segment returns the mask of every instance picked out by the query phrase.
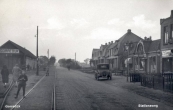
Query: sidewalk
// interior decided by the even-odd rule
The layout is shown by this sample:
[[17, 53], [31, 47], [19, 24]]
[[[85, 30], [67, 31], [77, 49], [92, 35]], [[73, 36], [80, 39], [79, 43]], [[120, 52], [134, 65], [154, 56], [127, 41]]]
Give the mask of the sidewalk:
[[[12, 74], [9, 74], [9, 82], [7, 86], [5, 87], [7, 88], [4, 88], [2, 80], [2, 75], [0, 73], [0, 96], [7, 90], [12, 80]], [[26, 71], [26, 74], [28, 77], [32, 75], [36, 74], [36, 70], [32, 70], [30, 71]], [[41, 72], [41, 71], [40, 70], [40, 72]]]
[[151, 88], [141, 86], [140, 82], [132, 83], [134, 82], [127, 82], [127, 78], [124, 76], [117, 76], [113, 75], [113, 79], [115, 79], [115, 81], [119, 84], [117, 85], [129, 91], [130, 92], [132, 92], [147, 98], [161, 102], [170, 106], [173, 106], [173, 94], [169, 93], [170, 92], [165, 92], [161, 90], [158, 90]]
[[[28, 79], [26, 87], [26, 92], [24, 93], [27, 93], [37, 82], [41, 78], [45, 75], [45, 71], [39, 71], [39, 75], [37, 77], [36, 75], [36, 71], [26, 71], [26, 75], [28, 76]], [[17, 91], [17, 88], [15, 87], [13, 87], [8, 96], [7, 100], [6, 101], [6, 105], [15, 105], [16, 102], [20, 100], [20, 98], [22, 98], [23, 91], [21, 90], [23, 89], [20, 90], [19, 95], [17, 99], [14, 98]], [[5, 108], [4, 108], [5, 110], [7, 109]]]

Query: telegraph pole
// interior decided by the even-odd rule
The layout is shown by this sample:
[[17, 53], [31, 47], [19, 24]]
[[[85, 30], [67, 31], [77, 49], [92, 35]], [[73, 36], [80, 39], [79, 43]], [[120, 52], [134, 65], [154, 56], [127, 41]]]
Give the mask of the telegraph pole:
[[47, 52], [48, 56], [48, 60], [49, 58], [49, 48]]
[[48, 61], [47, 66], [49, 66], [49, 50], [48, 48], [47, 53]]
[[76, 51], [75, 53], [75, 67], [76, 65]]
[[39, 71], [38, 60], [38, 25], [37, 28], [37, 42], [36, 40], [37, 44], [36, 50], [37, 60], [37, 68], [36, 75], [38, 76], [39, 75]]

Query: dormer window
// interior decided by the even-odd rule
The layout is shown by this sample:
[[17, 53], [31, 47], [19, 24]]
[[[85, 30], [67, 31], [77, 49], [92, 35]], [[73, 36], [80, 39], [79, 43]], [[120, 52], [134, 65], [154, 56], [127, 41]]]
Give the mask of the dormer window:
[[168, 26], [165, 26], [164, 29], [164, 44], [168, 44]]

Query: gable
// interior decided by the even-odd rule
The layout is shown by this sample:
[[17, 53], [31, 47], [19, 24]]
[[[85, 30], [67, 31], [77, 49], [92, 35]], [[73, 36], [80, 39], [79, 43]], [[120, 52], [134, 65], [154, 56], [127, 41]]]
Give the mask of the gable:
[[18, 48], [9, 42], [7, 42], [0, 47], [0, 48], [7, 49], [18, 49]]
[[146, 53], [144, 48], [145, 48], [143, 43], [144, 42], [140, 41], [139, 42], [137, 45], [136, 49], [135, 54], [145, 54]]
[[1, 46], [0, 48], [11, 49], [19, 49], [19, 53], [21, 54], [25, 54], [27, 56], [31, 58], [34, 58], [35, 60], [36, 56], [26, 49], [15, 43], [9, 40], [10, 41], [8, 41]]

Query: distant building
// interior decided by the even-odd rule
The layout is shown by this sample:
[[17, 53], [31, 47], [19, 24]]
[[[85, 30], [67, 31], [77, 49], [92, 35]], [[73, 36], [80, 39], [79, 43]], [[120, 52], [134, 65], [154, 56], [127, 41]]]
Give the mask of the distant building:
[[2, 68], [3, 65], [7, 65], [7, 67], [11, 70], [13, 68], [15, 64], [17, 64], [22, 68], [26, 68], [27, 65], [29, 65], [31, 69], [37, 68], [36, 67], [36, 56], [33, 54], [28, 50], [13, 42], [9, 40], [10, 41], [8, 41], [1, 46], [0, 47], [0, 67]]
[[96, 66], [99, 62], [99, 58], [98, 60], [99, 56], [99, 49], [93, 49], [92, 54], [92, 59], [90, 63], [92, 66]]
[[160, 60], [161, 62], [160, 68], [160, 72], [173, 72], [173, 11], [172, 9], [170, 17], [164, 19], [160, 19], [161, 31], [161, 52], [162, 56]]
[[133, 33], [132, 33], [130, 29], [129, 30], [128, 28], [127, 33], [126, 33], [121, 37], [117, 40], [115, 40], [115, 42], [112, 41], [103, 45], [100, 46], [100, 49], [93, 49], [92, 54], [92, 64], [95, 65], [99, 63], [109, 63], [110, 65], [110, 69], [117, 70], [123, 70], [125, 67], [124, 61], [126, 60], [127, 56], [124, 56], [122, 55], [127, 52], [124, 51], [125, 43], [130, 42], [137, 42], [141, 40], [142, 40], [142, 38], [138, 36]]

